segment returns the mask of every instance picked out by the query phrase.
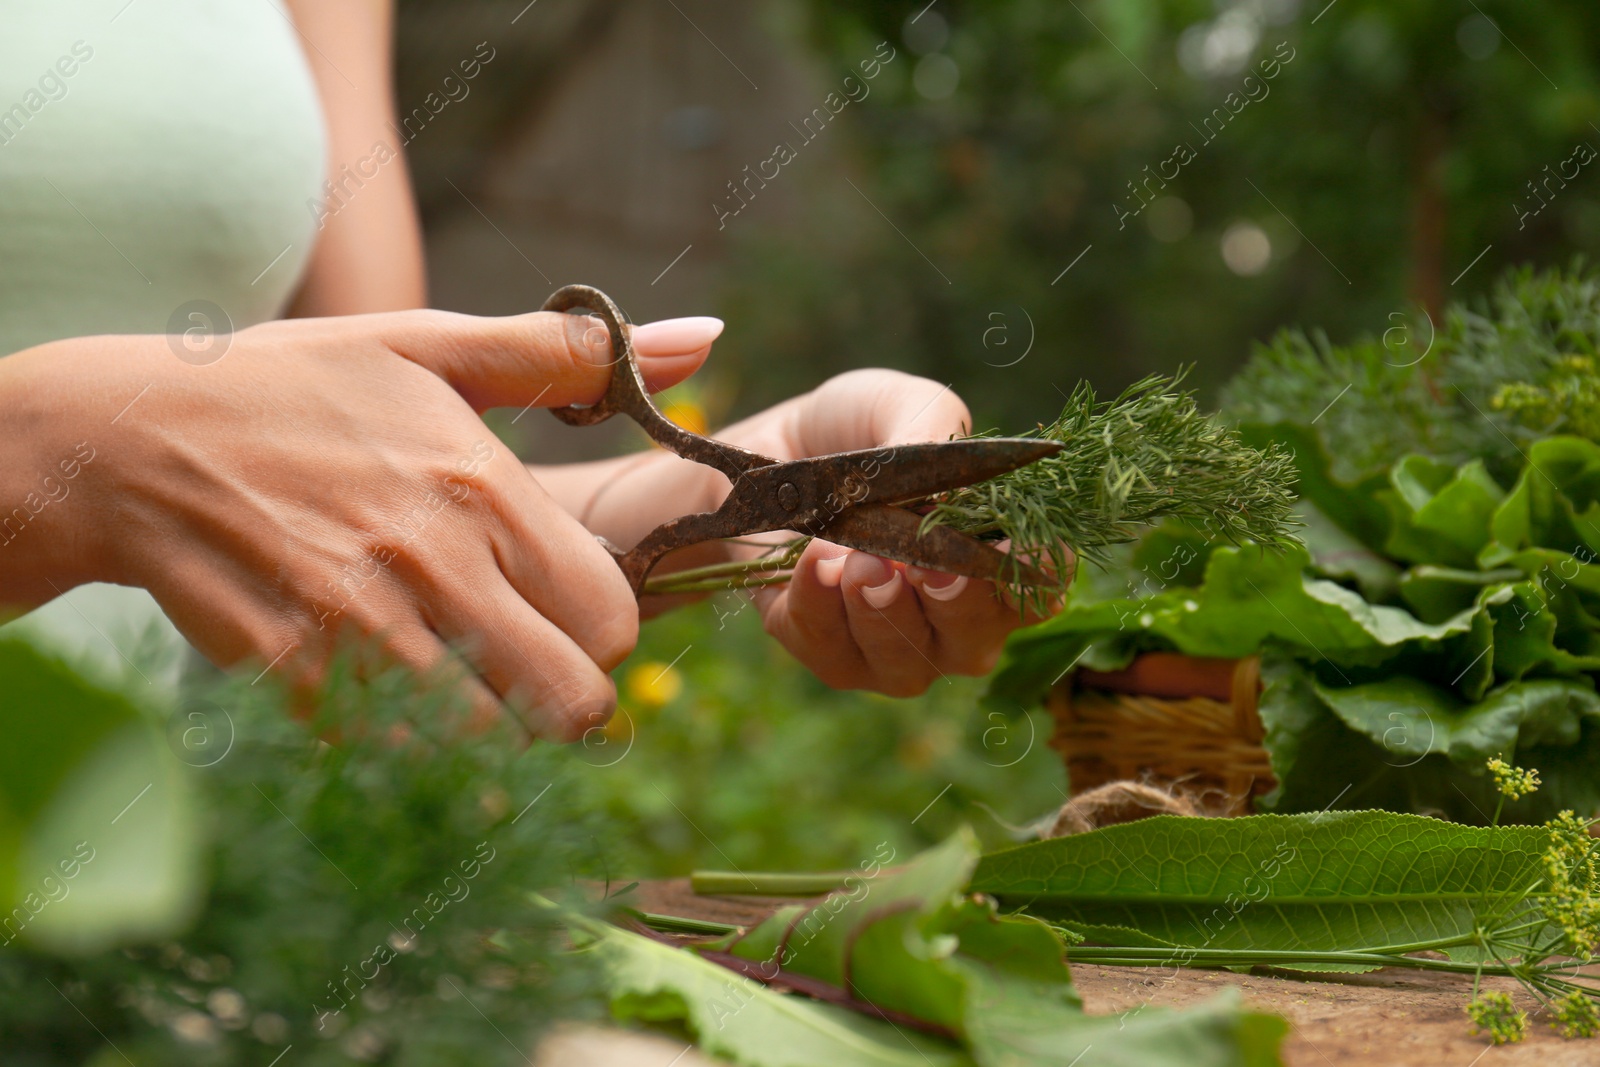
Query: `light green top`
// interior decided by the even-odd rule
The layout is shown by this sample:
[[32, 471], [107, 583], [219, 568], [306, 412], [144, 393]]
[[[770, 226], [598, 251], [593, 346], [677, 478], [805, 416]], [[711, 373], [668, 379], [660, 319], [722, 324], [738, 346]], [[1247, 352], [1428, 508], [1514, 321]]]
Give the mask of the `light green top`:
[[[313, 209], [326, 173], [322, 113], [297, 32], [276, 0], [0, 0], [0, 355], [61, 338], [109, 333], [161, 333], [190, 325], [186, 305], [202, 300], [223, 310], [235, 330], [278, 316], [292, 293], [317, 235]], [[130, 638], [156, 624], [170, 648], [175, 633], [146, 593], [114, 587], [89, 585], [18, 622], [123, 672]]]

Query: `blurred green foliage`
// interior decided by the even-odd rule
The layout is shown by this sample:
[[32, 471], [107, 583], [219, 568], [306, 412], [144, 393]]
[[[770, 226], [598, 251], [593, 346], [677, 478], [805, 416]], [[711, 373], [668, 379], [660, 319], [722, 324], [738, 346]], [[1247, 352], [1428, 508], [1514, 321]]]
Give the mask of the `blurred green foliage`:
[[965, 821], [993, 844], [1007, 840], [1006, 824], [1017, 826], [1054, 811], [1064, 800], [1065, 776], [1061, 760], [1047, 745], [1051, 723], [1041, 712], [1020, 716], [978, 712], [979, 679], [952, 677], [935, 683], [925, 696], [909, 700], [828, 689], [762, 631], [757, 610], [732, 593], [645, 624], [639, 649], [619, 672], [622, 709], [607, 732], [594, 732], [574, 748], [582, 782], [614, 822], [628, 866], [618, 877], [682, 875], [697, 867], [785, 870], [853, 868], [885, 841], [903, 856], [938, 842]]
[[[1420, 302], [1436, 316], [1445, 299], [1482, 290], [1506, 262], [1560, 263], [1600, 247], [1600, 207], [1592, 165], [1569, 178], [1576, 144], [1600, 145], [1600, 7], [1572, 0], [1539, 4], [1296, 0], [997, 0], [926, 3], [809, 1], [810, 31], [830, 73], [842, 77], [886, 39], [900, 51], [851, 110], [849, 171], [812, 174], [804, 223], [759, 233], [755, 218], [729, 223], [742, 265], [726, 301], [730, 343], [762, 357], [760, 375], [747, 372], [747, 403], [764, 402], [812, 383], [821, 371], [888, 363], [954, 383], [985, 425], [1015, 429], [1050, 417], [1080, 376], [1107, 390], [1194, 361], [1198, 386], [1218, 385], [1258, 340], [1286, 324], [1317, 324], [1336, 339], [1379, 333]], [[1192, 161], [1168, 164], [1180, 143], [1193, 149]], [[1157, 202], [1125, 220], [1120, 214], [1157, 195]]]
[[[523, 1063], [544, 1022], [598, 1012], [582, 959], [559, 957], [528, 892], [626, 893], [631, 880], [710, 867], [781, 870], [856, 866], [886, 843], [907, 857], [969, 820], [993, 843], [1009, 840], [1007, 824], [1054, 811], [1065, 783], [1042, 717], [978, 716], [975, 679], [952, 679], [918, 702], [827, 690], [762, 633], [756, 611], [733, 600], [687, 609], [647, 627], [640, 650], [624, 669], [624, 712], [574, 746], [521, 746], [508, 730], [467, 737], [447, 725], [464, 710], [439, 684], [348, 655], [324, 684], [313, 738], [270, 682], [192, 676], [180, 708], [152, 708], [17, 642], [0, 647], [0, 734], [20, 742], [34, 773], [13, 775], [31, 803], [4, 807], [4, 889], [20, 915], [0, 940], [0, 1044], [7, 1064], [156, 1063], [222, 1065], [269, 1064], [291, 1044], [297, 1063]], [[139, 761], [117, 747], [109, 770], [71, 723], [122, 722], [151, 744]], [[61, 808], [95, 816], [82, 827], [49, 816]], [[142, 794], [124, 772], [155, 777], [161, 788]], [[186, 832], [176, 837], [158, 823], [175, 811]], [[71, 851], [79, 829], [90, 846]]]

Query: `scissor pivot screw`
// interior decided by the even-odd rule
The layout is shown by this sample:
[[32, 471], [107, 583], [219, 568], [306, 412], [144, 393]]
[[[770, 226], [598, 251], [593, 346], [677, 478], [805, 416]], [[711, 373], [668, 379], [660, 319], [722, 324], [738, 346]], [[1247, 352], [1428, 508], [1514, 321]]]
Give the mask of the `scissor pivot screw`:
[[784, 482], [777, 489], [777, 500], [784, 510], [792, 512], [798, 508], [800, 503], [800, 492], [792, 482]]

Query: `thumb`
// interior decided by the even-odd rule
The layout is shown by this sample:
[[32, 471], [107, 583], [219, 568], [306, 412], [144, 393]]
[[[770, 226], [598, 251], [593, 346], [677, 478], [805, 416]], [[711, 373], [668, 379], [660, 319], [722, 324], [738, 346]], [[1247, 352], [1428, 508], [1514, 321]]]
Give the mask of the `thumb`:
[[[609, 383], [614, 360], [607, 330], [600, 319], [592, 316], [543, 311], [495, 319], [433, 310], [392, 315], [393, 326], [382, 330], [379, 338], [393, 351], [442, 377], [478, 412], [497, 407], [557, 407], [598, 402]], [[625, 326], [647, 387], [652, 393], [679, 383], [700, 368], [724, 325], [720, 318], [692, 317], [664, 320], [635, 327]]]
[[944, 441], [970, 432], [971, 417], [965, 404], [947, 385], [896, 370], [884, 369], [860, 369], [837, 375], [803, 397], [791, 410], [793, 439], [801, 443], [802, 455], [813, 455], [898, 444]]

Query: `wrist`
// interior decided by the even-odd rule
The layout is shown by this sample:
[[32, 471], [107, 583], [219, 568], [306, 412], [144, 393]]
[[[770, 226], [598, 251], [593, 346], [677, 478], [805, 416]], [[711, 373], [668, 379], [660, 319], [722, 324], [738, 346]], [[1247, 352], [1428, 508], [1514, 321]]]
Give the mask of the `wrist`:
[[68, 373], [69, 354], [52, 344], [0, 360], [0, 441], [4, 441], [4, 459], [0, 466], [0, 602], [31, 607], [49, 600], [71, 588], [89, 581], [116, 579], [99, 544], [103, 523], [99, 521], [106, 442], [89, 427], [100, 424], [84, 401], [82, 380]]

